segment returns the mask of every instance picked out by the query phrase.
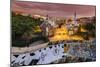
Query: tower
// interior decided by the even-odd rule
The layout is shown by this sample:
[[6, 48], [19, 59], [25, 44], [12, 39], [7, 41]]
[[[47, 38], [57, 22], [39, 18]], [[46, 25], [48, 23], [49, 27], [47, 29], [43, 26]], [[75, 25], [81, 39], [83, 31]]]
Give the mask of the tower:
[[77, 25], [77, 20], [76, 22], [77, 17], [76, 16], [76, 11], [74, 14], [74, 24]]
[[46, 16], [46, 20], [50, 19], [49, 18], [48, 13]]

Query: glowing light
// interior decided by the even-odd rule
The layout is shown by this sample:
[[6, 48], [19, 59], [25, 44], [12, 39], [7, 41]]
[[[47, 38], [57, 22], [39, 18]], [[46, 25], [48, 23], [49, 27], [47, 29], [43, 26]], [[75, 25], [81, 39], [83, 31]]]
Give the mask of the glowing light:
[[56, 28], [54, 31], [54, 36], [49, 38], [50, 41], [54, 41], [67, 40], [83, 40], [83, 38], [79, 36], [74, 35], [74, 36], [69, 35], [69, 31], [67, 30], [66, 26], [63, 25], [61, 28]]

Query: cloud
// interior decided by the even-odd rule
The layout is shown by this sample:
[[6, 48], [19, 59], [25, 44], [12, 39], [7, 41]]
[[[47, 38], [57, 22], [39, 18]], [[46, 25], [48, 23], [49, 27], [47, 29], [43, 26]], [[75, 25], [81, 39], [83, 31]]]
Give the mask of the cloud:
[[52, 3], [48, 3], [34, 2], [27, 2], [19, 1], [21, 2], [17, 1], [13, 1], [12, 5], [11, 6], [13, 11], [20, 11], [27, 14], [33, 14], [31, 15], [37, 14], [44, 15], [49, 14], [51, 16], [72, 16], [76, 11], [78, 15], [81, 16], [94, 16], [95, 14], [95, 6], [86, 5], [82, 6], [84, 5], [79, 5], [65, 4], [56, 4], [58, 3], [54, 4]]

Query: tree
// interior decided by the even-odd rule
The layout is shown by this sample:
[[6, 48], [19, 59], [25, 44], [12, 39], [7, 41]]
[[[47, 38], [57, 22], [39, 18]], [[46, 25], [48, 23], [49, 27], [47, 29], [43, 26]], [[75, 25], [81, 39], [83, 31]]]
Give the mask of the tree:
[[[38, 19], [33, 18], [28, 15], [29, 16], [24, 16], [19, 14], [15, 15], [17, 14], [12, 13], [12, 19], [11, 17], [12, 21], [12, 38], [13, 42], [17, 40], [18, 42], [17, 43], [22, 40], [22, 42], [25, 42], [25, 43], [29, 41], [32, 37], [33, 34], [34, 36], [34, 31], [36, 26], [40, 26], [38, 25], [41, 24], [41, 20], [40, 19], [42, 18], [36, 18]], [[23, 41], [23, 40], [24, 40], [25, 41]]]
[[24, 34], [30, 35], [36, 28], [37, 25], [38, 27], [41, 23], [41, 19], [40, 21], [41, 18], [39, 18], [35, 19], [29, 16], [25, 16], [18, 14], [19, 15], [14, 15], [14, 14], [13, 12], [12, 19], [12, 32], [14, 35], [21, 36]]

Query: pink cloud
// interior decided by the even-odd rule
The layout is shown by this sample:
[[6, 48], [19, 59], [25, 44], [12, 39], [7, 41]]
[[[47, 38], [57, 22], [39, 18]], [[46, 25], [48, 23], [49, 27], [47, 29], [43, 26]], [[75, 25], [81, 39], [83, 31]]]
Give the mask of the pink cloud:
[[45, 15], [47, 14], [51, 16], [63, 16], [67, 17], [68, 16], [72, 16], [74, 14], [75, 10], [79, 16], [94, 16], [95, 14], [95, 6], [86, 5], [82, 6], [84, 5], [79, 5], [65, 4], [59, 4], [47, 3], [33, 2], [25, 2], [13, 1], [12, 3], [12, 7], [11, 5], [13, 11], [18, 11], [22, 12], [26, 14], [32, 14], [30, 15], [38, 14], [46, 16]]

